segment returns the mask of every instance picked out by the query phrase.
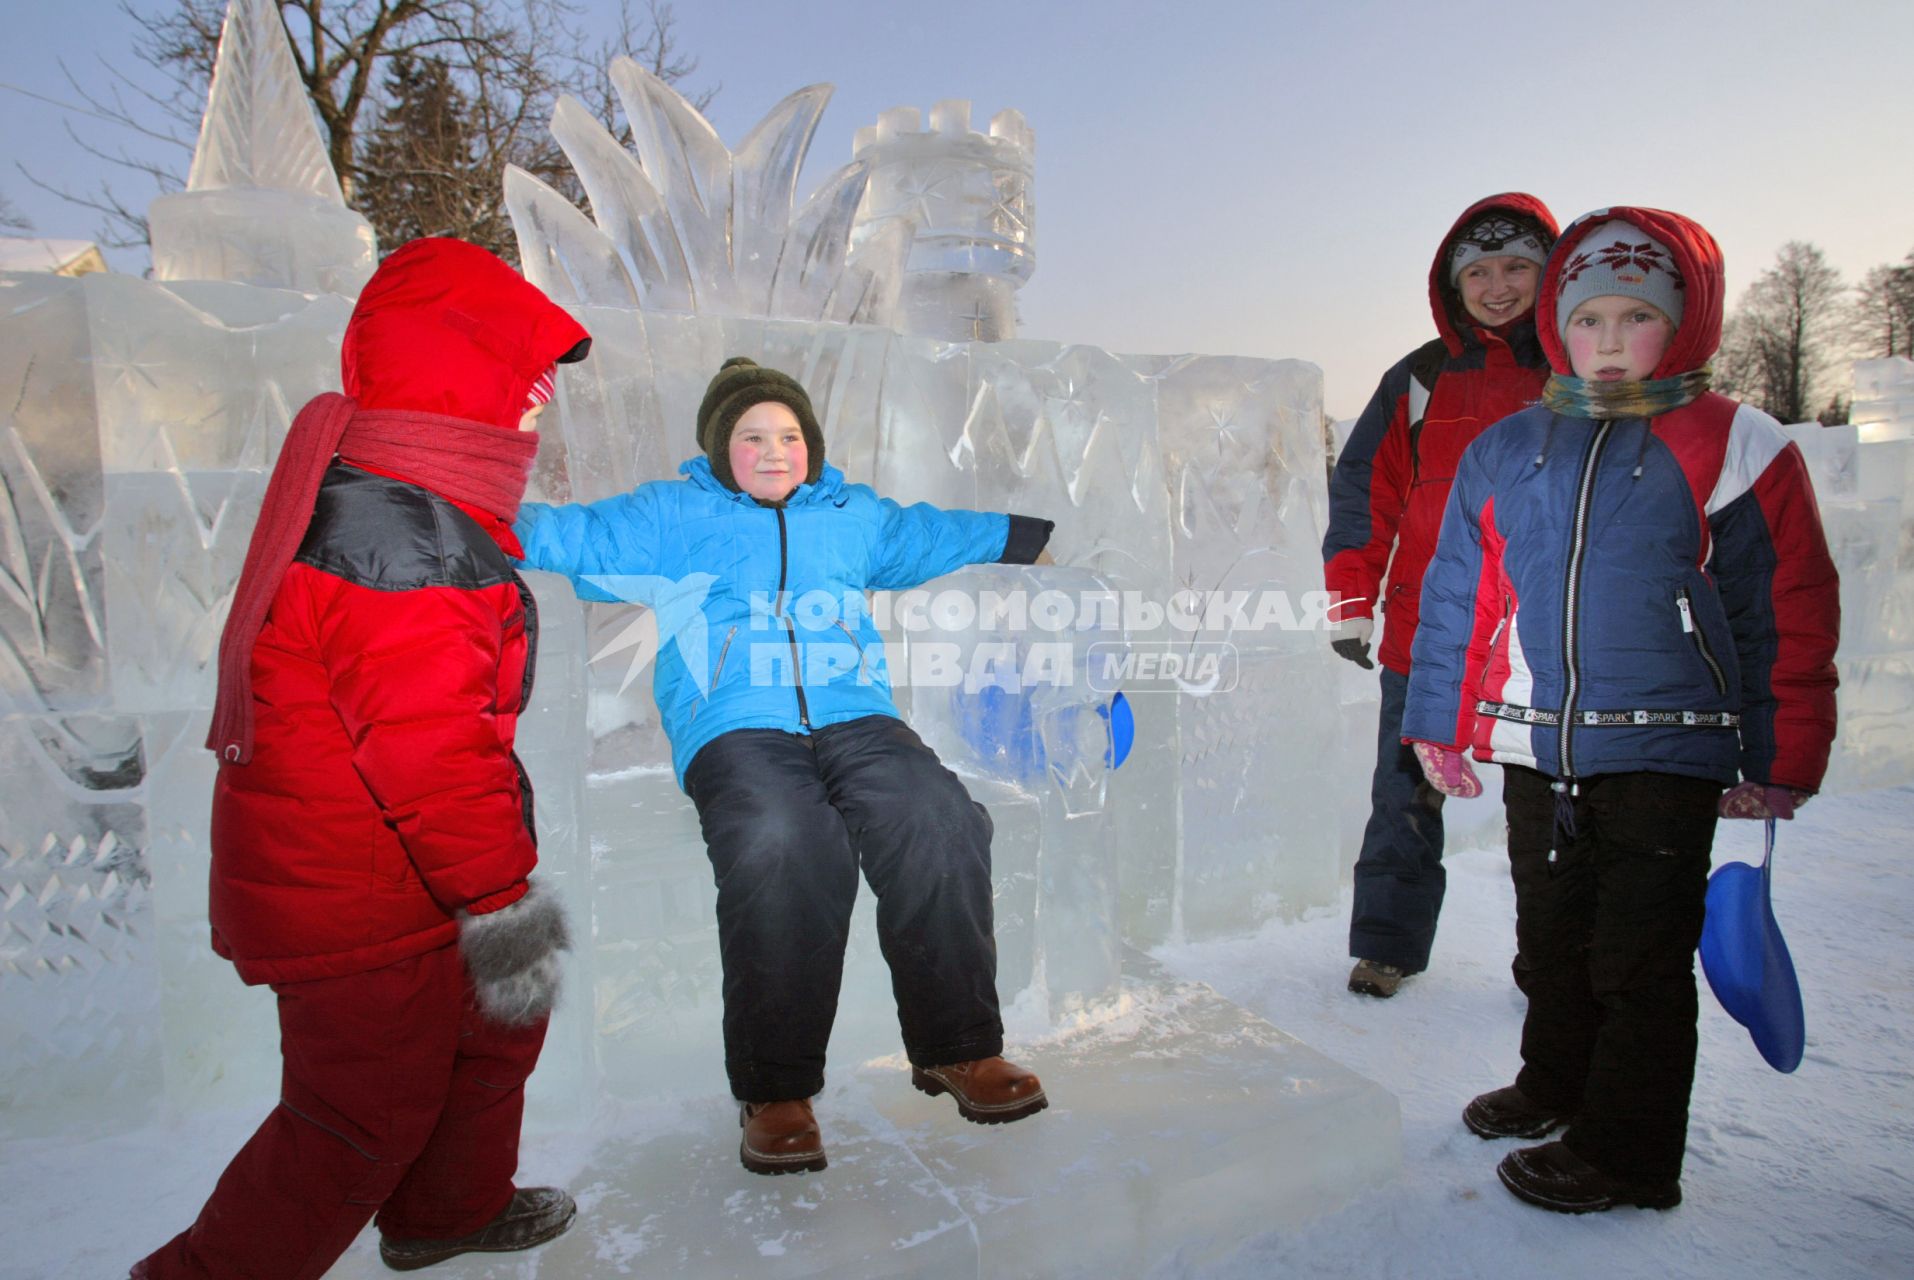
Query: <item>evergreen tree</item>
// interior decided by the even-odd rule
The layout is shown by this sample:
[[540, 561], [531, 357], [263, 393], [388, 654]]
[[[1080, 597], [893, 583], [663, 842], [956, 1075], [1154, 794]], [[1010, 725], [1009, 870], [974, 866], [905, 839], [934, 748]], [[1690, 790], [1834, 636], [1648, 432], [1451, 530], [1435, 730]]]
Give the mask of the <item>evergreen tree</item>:
[[388, 251], [421, 236], [452, 236], [479, 244], [508, 258], [516, 258], [515, 244], [502, 201], [502, 162], [494, 161], [475, 134], [473, 106], [441, 58], [393, 58], [384, 86], [384, 99], [358, 159], [357, 206], [375, 227], [381, 246]]

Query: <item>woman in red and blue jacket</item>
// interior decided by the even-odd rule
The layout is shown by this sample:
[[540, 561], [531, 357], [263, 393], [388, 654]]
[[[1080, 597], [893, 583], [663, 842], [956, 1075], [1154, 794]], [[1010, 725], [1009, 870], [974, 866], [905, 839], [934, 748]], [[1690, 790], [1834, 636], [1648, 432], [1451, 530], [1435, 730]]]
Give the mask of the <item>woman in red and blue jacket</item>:
[[1788, 816], [1820, 786], [1834, 732], [1838, 587], [1802, 454], [1770, 416], [1706, 389], [1722, 323], [1723, 265], [1715, 240], [1691, 220], [1658, 210], [1620, 206], [1587, 214], [1569, 227], [1550, 257], [1537, 310], [1537, 327], [1555, 372], [1540, 404], [1491, 427], [1463, 456], [1423, 591], [1403, 736], [1413, 742], [1433, 784], [1453, 795], [1478, 791], [1464, 753], [1503, 763], [1517, 913], [1516, 982], [1529, 997], [1517, 1083], [1473, 1100], [1464, 1121], [1483, 1137], [1541, 1137], [1566, 1122], [1564, 1140], [1510, 1154], [1498, 1172], [1522, 1199], [1563, 1211], [1677, 1204], [1698, 1019], [1694, 965], [1716, 816]]
[[1427, 968], [1444, 892], [1442, 795], [1428, 787], [1399, 733], [1422, 576], [1435, 544], [1452, 477], [1464, 449], [1491, 423], [1537, 401], [1549, 371], [1536, 338], [1533, 310], [1543, 264], [1558, 228], [1542, 201], [1518, 192], [1480, 200], [1463, 212], [1441, 242], [1429, 274], [1428, 294], [1439, 337], [1403, 358], [1384, 375], [1338, 460], [1330, 483], [1331, 517], [1324, 543], [1325, 585], [1336, 599], [1332, 640], [1336, 652], [1366, 668], [1377, 600], [1387, 573], [1377, 760], [1372, 779], [1372, 806], [1357, 862], [1348, 954], [1357, 961], [1347, 984], [1354, 992], [1383, 997], [1393, 995], [1402, 978]]

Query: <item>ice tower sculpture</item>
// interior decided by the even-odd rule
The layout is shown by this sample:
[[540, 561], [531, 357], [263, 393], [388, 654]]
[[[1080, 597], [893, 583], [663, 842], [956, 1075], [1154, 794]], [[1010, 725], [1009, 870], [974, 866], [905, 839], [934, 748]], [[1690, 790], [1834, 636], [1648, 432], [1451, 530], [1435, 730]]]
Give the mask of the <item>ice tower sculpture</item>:
[[376, 265], [376, 242], [369, 222], [346, 207], [310, 101], [299, 78], [275, 0], [232, 0], [224, 22], [206, 111], [185, 191], [156, 199], [148, 209], [154, 276], [160, 280], [217, 280], [317, 293], [355, 295]]
[[1000, 341], [1016, 336], [1015, 293], [1034, 273], [1034, 137], [1020, 112], [1006, 108], [991, 119], [988, 134], [971, 131], [968, 101], [943, 101], [931, 108], [929, 131], [921, 131], [918, 110], [903, 106], [883, 113], [876, 125], [858, 130], [853, 154], [871, 166], [871, 177], [859, 215], [858, 240], [881, 233], [892, 218], [905, 218], [915, 229], [901, 300], [902, 331], [952, 341]]

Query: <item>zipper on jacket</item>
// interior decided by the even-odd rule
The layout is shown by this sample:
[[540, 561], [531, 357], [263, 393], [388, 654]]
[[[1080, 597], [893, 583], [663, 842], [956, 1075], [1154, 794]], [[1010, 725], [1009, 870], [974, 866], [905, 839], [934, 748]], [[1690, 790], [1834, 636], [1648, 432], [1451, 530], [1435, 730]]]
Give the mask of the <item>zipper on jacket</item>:
[[535, 596], [515, 571], [512, 576], [515, 589], [522, 605], [524, 621], [523, 625], [526, 647], [525, 670], [522, 677], [518, 713], [522, 716], [529, 708], [534, 686], [538, 645], [539, 615]]
[[1679, 589], [1676, 602], [1684, 632], [1691, 634], [1697, 650], [1711, 673], [1718, 695], [1725, 696], [1727, 689], [1724, 673], [1709, 646], [1704, 633], [1693, 616], [1691, 592], [1684, 586]]
[[780, 574], [778, 586], [777, 611], [786, 628], [793, 664], [793, 680], [798, 706], [799, 723], [806, 731], [811, 728], [808, 713], [808, 706], [801, 675], [799, 648], [796, 640], [794, 623], [785, 611], [786, 584], [788, 573], [788, 531], [783, 507], [775, 507], [774, 511], [778, 522], [780, 547]]
[[1601, 419], [1584, 460], [1574, 508], [1570, 552], [1565, 573], [1563, 613], [1563, 649], [1566, 684], [1558, 743], [1560, 772], [1555, 789], [1575, 794], [1571, 746], [1574, 706], [1579, 690], [1577, 633], [1582, 562], [1586, 550], [1589, 510], [1601, 455], [1612, 426], [1612, 420]]

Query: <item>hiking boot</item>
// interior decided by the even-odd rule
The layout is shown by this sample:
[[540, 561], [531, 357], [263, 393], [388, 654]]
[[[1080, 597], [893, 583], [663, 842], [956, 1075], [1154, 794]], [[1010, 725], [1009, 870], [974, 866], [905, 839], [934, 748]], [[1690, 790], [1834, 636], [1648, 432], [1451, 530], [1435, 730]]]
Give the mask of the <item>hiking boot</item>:
[[576, 1205], [572, 1197], [562, 1189], [549, 1187], [518, 1188], [505, 1209], [487, 1225], [472, 1234], [454, 1239], [422, 1239], [396, 1240], [382, 1235], [379, 1250], [382, 1261], [389, 1269], [406, 1271], [424, 1268], [467, 1252], [508, 1252], [528, 1249], [552, 1239], [566, 1231], [575, 1218]]
[[1504, 1186], [1522, 1201], [1559, 1213], [1574, 1214], [1605, 1211], [1623, 1205], [1662, 1210], [1681, 1204], [1679, 1181], [1632, 1183], [1608, 1177], [1585, 1162], [1559, 1141], [1513, 1151], [1498, 1164], [1497, 1173]]
[[930, 1068], [912, 1067], [912, 1085], [931, 1097], [951, 1093], [963, 1118], [978, 1124], [1002, 1124], [1022, 1119], [1046, 1108], [1048, 1101], [1038, 1076], [998, 1056]]
[[772, 1175], [824, 1170], [827, 1166], [827, 1161], [810, 1099], [740, 1104], [741, 1135], [740, 1158], [744, 1168], [754, 1173]]
[[1554, 1109], [1543, 1107], [1533, 1102], [1514, 1085], [1491, 1091], [1475, 1098], [1465, 1106], [1462, 1117], [1466, 1127], [1483, 1139], [1515, 1138], [1536, 1139], [1544, 1137], [1567, 1122], [1568, 1116]]
[[1403, 969], [1393, 965], [1362, 959], [1352, 967], [1347, 986], [1349, 991], [1384, 999], [1394, 997], [1407, 974]]

